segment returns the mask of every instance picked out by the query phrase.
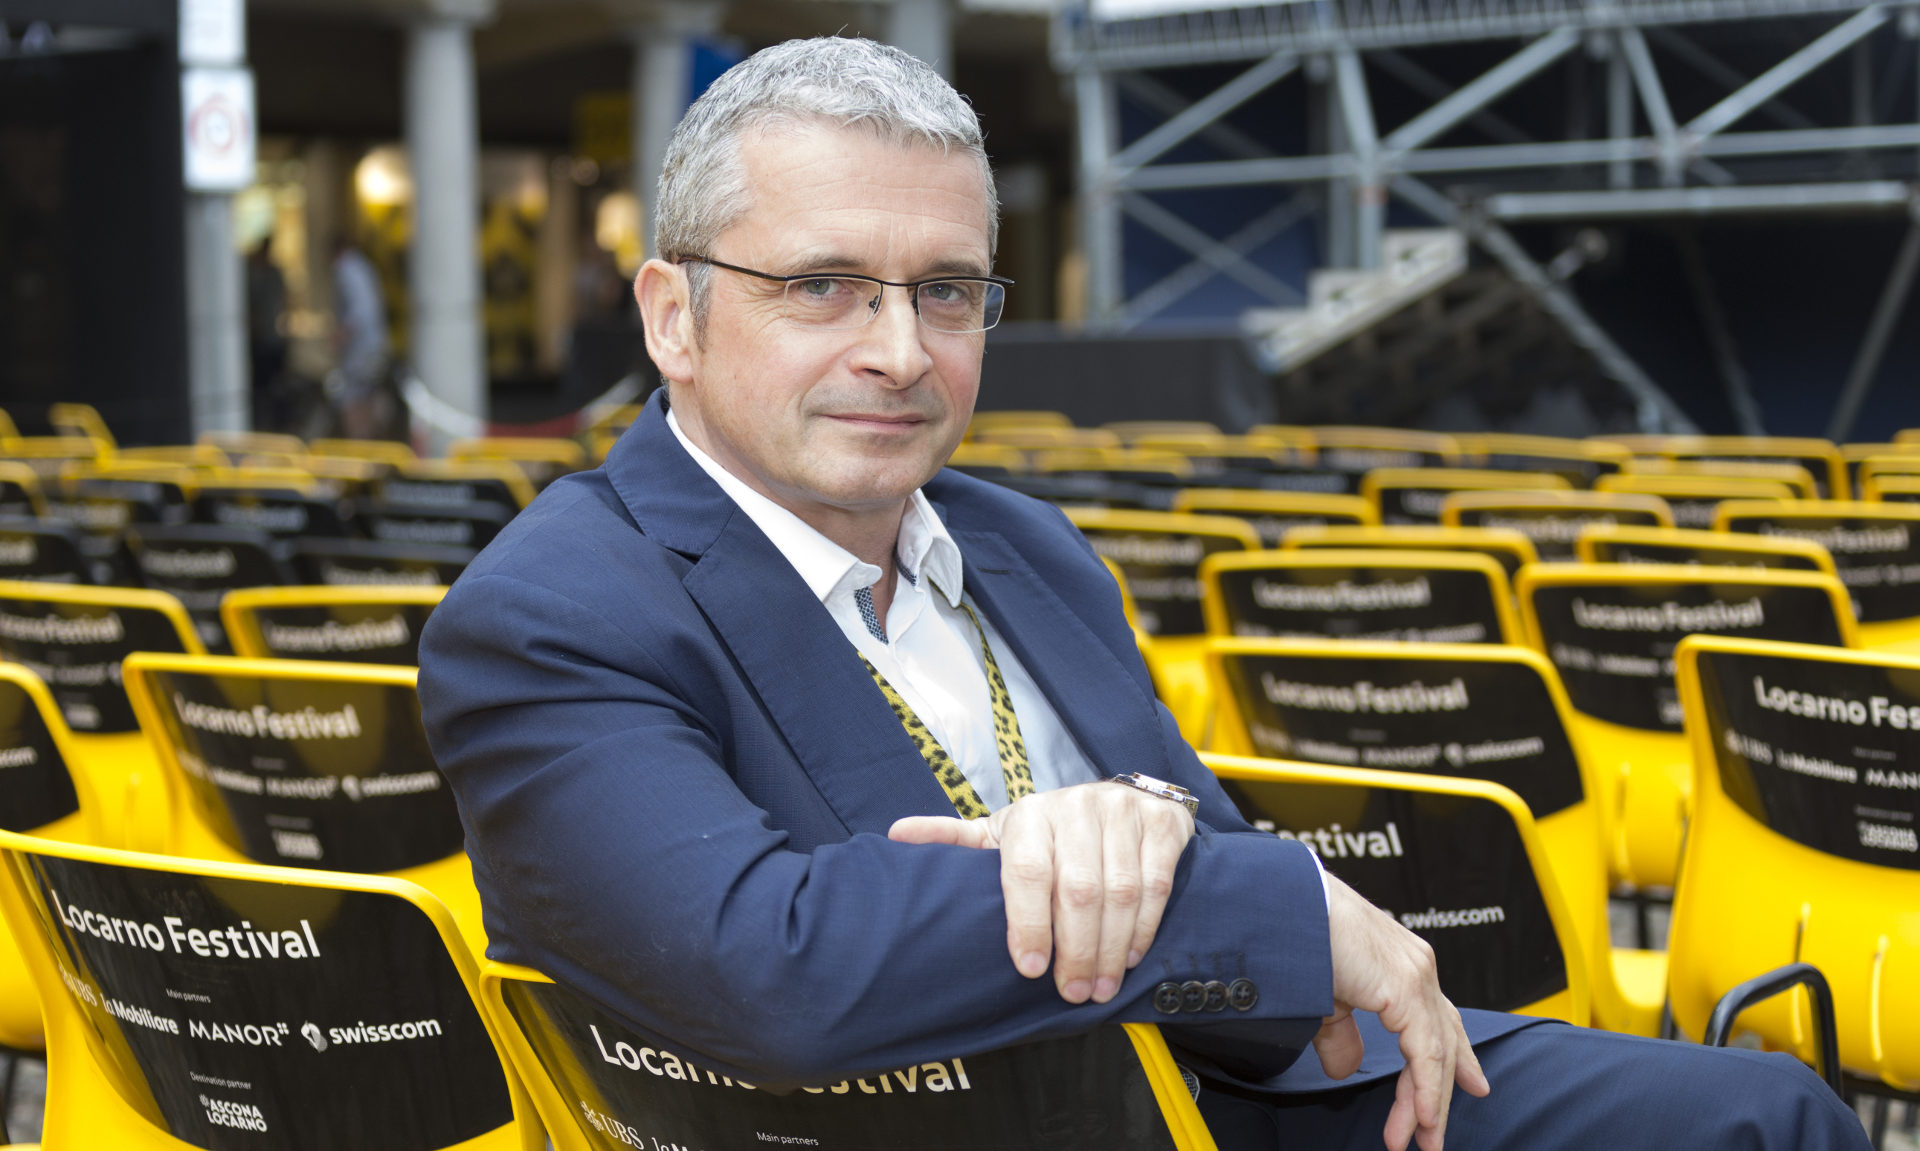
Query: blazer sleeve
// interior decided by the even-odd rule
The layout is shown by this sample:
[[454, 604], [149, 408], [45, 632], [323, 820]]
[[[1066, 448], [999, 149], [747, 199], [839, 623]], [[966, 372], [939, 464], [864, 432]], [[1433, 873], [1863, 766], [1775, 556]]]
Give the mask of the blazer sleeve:
[[[812, 1083], [1081, 1031], [1104, 1022], [1176, 1022], [1152, 1007], [1155, 988], [1168, 981], [1252, 979], [1260, 997], [1249, 1012], [1227, 1012], [1237, 1051], [1258, 1053], [1245, 1078], [1288, 1065], [1333, 1007], [1326, 919], [1317, 868], [1304, 847], [1265, 835], [1202, 833], [1189, 844], [1157, 942], [1108, 1005], [1067, 1005], [1047, 978], [1023, 979], [1009, 960], [997, 852], [897, 843], [867, 831], [797, 849], [776, 811], [818, 802], [795, 764], [788, 784], [747, 797], [739, 773], [792, 757], [662, 557], [581, 572], [570, 562], [475, 565], [434, 613], [422, 641], [420, 692], [430, 742], [459, 802], [494, 957], [537, 968], [628, 1021], [649, 1040], [766, 1087]], [[519, 552], [542, 555], [538, 537], [517, 540]]]

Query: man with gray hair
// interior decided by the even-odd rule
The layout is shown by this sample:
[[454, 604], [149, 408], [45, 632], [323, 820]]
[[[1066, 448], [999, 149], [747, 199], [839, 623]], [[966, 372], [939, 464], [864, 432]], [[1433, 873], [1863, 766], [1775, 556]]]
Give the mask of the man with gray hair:
[[[1440, 1146], [1450, 1120], [1487, 1146], [1558, 1141], [1582, 1145], [1859, 1146], [1860, 1125], [1794, 1060], [1597, 1035], [1529, 1019], [1455, 1010], [1438, 988], [1430, 948], [1330, 876], [1305, 847], [1248, 827], [1156, 702], [1110, 577], [1080, 536], [1054, 508], [943, 469], [974, 409], [984, 344], [1011, 283], [992, 274], [997, 210], [981, 132], [970, 107], [928, 67], [892, 48], [827, 38], [774, 46], [730, 70], [692, 107], [671, 140], [658, 198], [658, 251], [635, 280], [651, 359], [668, 383], [599, 469], [556, 482], [463, 574], [423, 635], [420, 691], [430, 739], [461, 806], [493, 956], [533, 966], [622, 1017], [645, 1039], [764, 1086], [813, 1082], [1129, 1022], [1159, 1022], [1206, 1080], [1202, 1107], [1223, 1146]], [[1694, 1090], [1754, 1096], [1730, 1115], [1698, 1104]]]

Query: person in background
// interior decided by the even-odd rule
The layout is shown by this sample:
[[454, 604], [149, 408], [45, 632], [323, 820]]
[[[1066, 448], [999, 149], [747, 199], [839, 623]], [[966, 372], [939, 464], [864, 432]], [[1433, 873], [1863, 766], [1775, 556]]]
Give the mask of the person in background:
[[284, 329], [287, 295], [286, 279], [272, 258], [273, 235], [269, 232], [250, 250], [246, 261], [249, 344], [253, 426], [258, 430], [277, 431], [283, 426], [286, 417], [280, 397], [280, 387], [288, 356], [288, 342]]
[[342, 432], [349, 438], [374, 438], [380, 426], [381, 387], [386, 375], [389, 351], [387, 313], [377, 271], [369, 259], [343, 236], [333, 241], [334, 331], [336, 370], [327, 387], [338, 409]]

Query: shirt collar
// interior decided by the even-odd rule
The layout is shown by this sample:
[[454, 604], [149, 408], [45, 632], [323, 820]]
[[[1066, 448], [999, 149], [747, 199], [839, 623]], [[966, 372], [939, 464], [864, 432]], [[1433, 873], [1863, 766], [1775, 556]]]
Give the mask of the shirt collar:
[[[822, 604], [838, 593], [849, 595], [880, 580], [881, 568], [863, 561], [728, 471], [686, 436], [671, 409], [667, 412], [666, 424], [689, 455], [749, 517], [796, 570]], [[896, 548], [896, 561], [915, 577], [929, 577], [952, 606], [958, 607], [962, 593], [961, 551], [921, 490], [915, 489], [903, 513]]]

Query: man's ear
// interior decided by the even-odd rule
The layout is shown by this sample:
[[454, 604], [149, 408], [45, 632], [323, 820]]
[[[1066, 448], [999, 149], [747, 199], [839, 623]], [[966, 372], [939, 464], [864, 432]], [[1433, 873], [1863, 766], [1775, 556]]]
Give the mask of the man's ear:
[[691, 379], [698, 350], [694, 329], [687, 278], [683, 267], [658, 259], [650, 259], [642, 266], [634, 282], [634, 292], [644, 327], [646, 346], [650, 361], [662, 376], [673, 383], [682, 383]]

